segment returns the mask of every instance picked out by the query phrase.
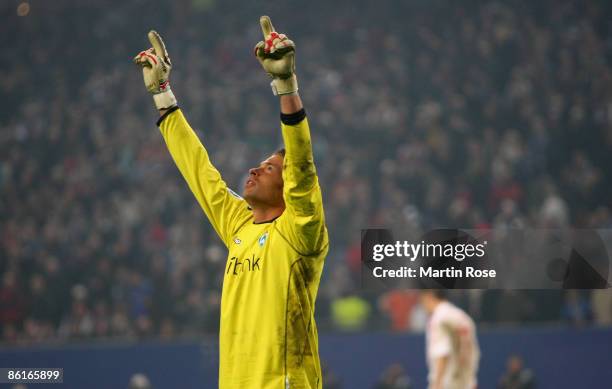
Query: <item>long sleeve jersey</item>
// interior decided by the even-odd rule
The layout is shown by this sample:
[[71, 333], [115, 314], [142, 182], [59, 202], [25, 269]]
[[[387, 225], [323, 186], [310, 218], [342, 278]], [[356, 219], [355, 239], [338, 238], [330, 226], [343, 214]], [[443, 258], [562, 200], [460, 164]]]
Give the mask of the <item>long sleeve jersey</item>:
[[220, 324], [220, 354], [219, 385], [220, 389], [265, 389], [322, 388], [322, 381], [318, 350], [318, 338], [314, 315], [315, 301], [325, 258], [328, 250], [328, 234], [325, 224], [321, 192], [314, 164], [308, 122], [303, 110], [291, 115], [281, 115], [281, 126], [286, 152], [283, 163], [283, 193], [286, 209], [278, 218], [266, 223], [254, 223], [253, 216], [245, 200], [227, 187], [220, 174], [210, 161], [207, 151], [178, 108], [167, 113], [157, 122], [174, 161], [215, 230], [229, 250], [224, 275]]

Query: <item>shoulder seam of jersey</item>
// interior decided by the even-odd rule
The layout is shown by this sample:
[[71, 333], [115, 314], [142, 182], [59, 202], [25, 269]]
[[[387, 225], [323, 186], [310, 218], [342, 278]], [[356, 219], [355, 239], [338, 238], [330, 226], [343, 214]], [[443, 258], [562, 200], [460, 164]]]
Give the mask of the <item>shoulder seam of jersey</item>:
[[249, 219], [252, 219], [252, 214], [248, 216], [243, 222], [236, 225], [231, 229], [230, 234], [232, 236], [228, 236], [228, 242], [227, 246], [229, 249], [229, 241], [231, 241], [233, 234], [234, 235], [236, 235], [243, 226], [248, 223]]
[[229, 193], [236, 198], [241, 199], [239, 200], [244, 200], [242, 196], [241, 196], [233, 190], [228, 186], [226, 184], [226, 188]]

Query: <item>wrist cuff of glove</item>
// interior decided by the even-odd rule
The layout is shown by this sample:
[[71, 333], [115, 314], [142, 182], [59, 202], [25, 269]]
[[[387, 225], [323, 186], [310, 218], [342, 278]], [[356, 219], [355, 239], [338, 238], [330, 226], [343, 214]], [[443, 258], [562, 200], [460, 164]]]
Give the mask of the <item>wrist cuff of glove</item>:
[[157, 110], [172, 108], [171, 107], [177, 106], [177, 101], [172, 91], [168, 88], [167, 90], [161, 93], [155, 94], [154, 93], [153, 97]]
[[297, 93], [298, 89], [297, 77], [294, 73], [290, 78], [284, 79], [276, 78], [272, 80], [271, 84], [270, 84], [274, 95], [277, 96]]

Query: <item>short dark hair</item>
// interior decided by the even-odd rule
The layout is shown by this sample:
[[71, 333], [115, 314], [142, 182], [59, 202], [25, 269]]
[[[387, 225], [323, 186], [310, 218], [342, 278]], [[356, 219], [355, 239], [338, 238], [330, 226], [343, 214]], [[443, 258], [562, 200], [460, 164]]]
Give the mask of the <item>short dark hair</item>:
[[277, 150], [272, 154], [275, 155], [279, 155], [283, 157], [284, 159], [286, 152], [285, 148], [281, 148]]
[[425, 289], [427, 290], [423, 290], [423, 292], [431, 294], [431, 295], [440, 300], [447, 300], [448, 298], [448, 291], [444, 289]]

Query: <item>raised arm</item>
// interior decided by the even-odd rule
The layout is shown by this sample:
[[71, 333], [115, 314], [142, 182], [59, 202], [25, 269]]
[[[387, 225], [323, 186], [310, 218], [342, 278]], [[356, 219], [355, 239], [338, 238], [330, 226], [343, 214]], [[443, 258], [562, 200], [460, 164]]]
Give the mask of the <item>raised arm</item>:
[[304, 108], [298, 93], [297, 78], [295, 74], [295, 44], [284, 35], [276, 32], [267, 16], [263, 16], [260, 21], [264, 39], [255, 46], [255, 53], [262, 66], [272, 79], [271, 87], [275, 95], [280, 95], [281, 125], [285, 149], [283, 168], [283, 194], [286, 208], [278, 223], [279, 227], [286, 236], [288, 243], [295, 245], [294, 249], [304, 256], [315, 256], [327, 247], [328, 239], [325, 224], [322, 197], [314, 163], [309, 126]]
[[185, 118], [177, 105], [177, 101], [170, 88], [169, 75], [172, 66], [165, 46], [160, 36], [152, 30], [149, 34], [149, 39], [153, 47], [138, 54], [134, 59], [136, 63], [142, 66], [145, 85], [152, 94], [157, 108], [161, 116], [157, 123], [172, 157], [179, 170], [216, 231], [226, 245], [229, 245], [234, 229], [252, 217], [245, 201], [239, 196], [228, 188], [216, 168], [212, 165], [207, 152], [200, 140]]
[[206, 150], [195, 133], [186, 120], [181, 111], [177, 107], [176, 111], [172, 109], [159, 119], [159, 127], [171, 155], [175, 163], [201, 207], [210, 221], [215, 230], [227, 247], [228, 246], [237, 227], [248, 221], [252, 216], [247, 204], [240, 196], [228, 188], [217, 169], [213, 165]]
[[281, 217], [280, 224], [290, 235], [292, 241], [297, 242], [297, 251], [304, 255], [316, 255], [326, 248], [328, 241], [327, 231], [325, 225], [322, 196], [315, 168], [309, 127], [305, 112], [298, 95], [294, 96], [281, 96], [281, 122], [282, 132], [286, 153], [285, 153], [283, 170], [285, 210], [286, 217]]

